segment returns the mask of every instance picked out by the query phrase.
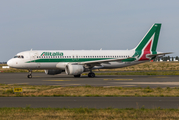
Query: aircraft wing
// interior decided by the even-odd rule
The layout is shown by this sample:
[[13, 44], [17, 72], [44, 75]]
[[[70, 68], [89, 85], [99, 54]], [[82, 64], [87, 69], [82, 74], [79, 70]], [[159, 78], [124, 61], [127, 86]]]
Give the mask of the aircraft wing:
[[124, 60], [129, 60], [130, 61], [131, 60], [132, 61], [136, 59], [136, 58], [131, 57], [129, 58], [120, 58], [112, 59], [100, 60], [90, 61], [77, 63], [82, 65], [87, 64], [89, 65], [90, 63], [91, 65], [94, 64], [98, 64], [105, 63], [109, 64], [109, 62], [114, 62], [112, 61], [118, 62], [122, 62]]
[[168, 53], [164, 53], [152, 54], [147, 54], [146, 57], [152, 57], [150, 58], [155, 57], [167, 54], [172, 54], [172, 52], [166, 52]]

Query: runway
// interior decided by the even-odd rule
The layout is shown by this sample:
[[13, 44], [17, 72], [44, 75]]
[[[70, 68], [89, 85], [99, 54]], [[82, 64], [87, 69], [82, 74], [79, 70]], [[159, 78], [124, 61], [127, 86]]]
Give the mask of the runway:
[[117, 108], [142, 108], [140, 107], [149, 108], [158, 108], [156, 107], [165, 108], [174, 108], [178, 109], [179, 107], [179, 97], [0, 97], [0, 107], [29, 107], [27, 106], [34, 108], [50, 107], [53, 108], [77, 108], [81, 107], [94, 108], [110, 108], [108, 107]]
[[47, 75], [44, 73], [33, 73], [33, 78], [30, 79], [26, 77], [27, 75], [27, 73], [0, 73], [0, 83], [3, 84], [18, 84], [37, 85], [50, 85], [69, 86], [82, 86], [86, 85], [97, 86], [111, 87], [112, 86], [131, 87], [148, 87], [146, 86], [153, 87], [179, 87], [179, 76], [143, 76], [135, 75], [131, 76], [123, 75], [101, 75], [97, 76], [94, 78], [88, 78], [87, 76], [83, 76], [79, 78], [75, 78], [72, 76], [67, 75], [63, 74], [57, 75]]

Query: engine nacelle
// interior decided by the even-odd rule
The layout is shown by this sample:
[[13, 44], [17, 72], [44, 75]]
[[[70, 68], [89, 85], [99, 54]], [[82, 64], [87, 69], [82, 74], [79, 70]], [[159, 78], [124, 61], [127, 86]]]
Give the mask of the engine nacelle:
[[84, 72], [85, 69], [84, 68], [82, 65], [74, 65], [68, 64], [67, 66], [66, 64], [65, 70], [66, 74], [71, 75], [78, 75]]
[[56, 70], [45, 70], [45, 73], [48, 75], [54, 75], [59, 74], [63, 71], [62, 70], [58, 70], [54, 69]]

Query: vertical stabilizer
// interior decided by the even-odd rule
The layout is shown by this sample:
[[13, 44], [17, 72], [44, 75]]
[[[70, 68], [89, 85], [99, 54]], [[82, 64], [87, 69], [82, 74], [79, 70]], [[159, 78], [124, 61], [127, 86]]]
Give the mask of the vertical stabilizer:
[[140, 42], [135, 48], [136, 51], [142, 51], [147, 44], [148, 43], [150, 42], [148, 41], [152, 41], [152, 46], [151, 51], [156, 51], [157, 46], [158, 42], [159, 35], [160, 31], [161, 25], [160, 23], [156, 23], [152, 25], [152, 26]]
[[156, 52], [158, 41], [160, 30], [161, 27], [161, 23], [156, 23], [152, 25], [152, 26], [140, 42], [134, 49], [136, 51], [133, 57], [136, 57], [142, 60], [146, 59], [147, 60], [146, 56], [145, 58], [146, 54], [154, 54], [158, 53]]

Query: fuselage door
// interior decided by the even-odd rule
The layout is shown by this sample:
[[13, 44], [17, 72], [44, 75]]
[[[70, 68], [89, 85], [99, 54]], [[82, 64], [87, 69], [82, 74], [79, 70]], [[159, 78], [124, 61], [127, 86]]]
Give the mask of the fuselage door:
[[35, 62], [35, 61], [37, 57], [37, 53], [33, 52], [30, 52], [30, 58], [31, 62]]
[[33, 66], [33, 68], [40, 68], [40, 63], [36, 62], [35, 60], [39, 59], [37, 58], [38, 54], [39, 53], [34, 52], [30, 52], [30, 59], [31, 63], [35, 63], [30, 66]]

